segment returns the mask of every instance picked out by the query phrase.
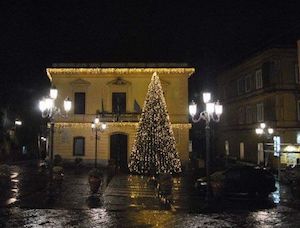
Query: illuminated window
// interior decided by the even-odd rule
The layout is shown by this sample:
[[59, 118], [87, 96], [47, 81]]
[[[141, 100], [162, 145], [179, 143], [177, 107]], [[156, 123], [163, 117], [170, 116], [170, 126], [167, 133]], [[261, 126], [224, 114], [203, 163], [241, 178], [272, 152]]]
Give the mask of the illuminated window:
[[264, 120], [264, 107], [263, 103], [259, 103], [258, 105], [257, 103], [257, 121], [259, 122], [263, 122]]
[[228, 157], [229, 154], [229, 142], [227, 139], [225, 142], [225, 152]]
[[76, 156], [84, 156], [85, 154], [85, 138], [80, 136], [78, 137], [74, 137], [73, 144], [73, 155]]
[[240, 160], [243, 160], [244, 158], [244, 154], [245, 156], [244, 152], [245, 154], [244, 149], [244, 142], [240, 142]]
[[298, 132], [297, 135], [297, 139], [296, 140], [297, 144], [300, 144], [300, 132]]
[[74, 114], [85, 114], [85, 93], [83, 92], [76, 92], [74, 95], [75, 100], [74, 103]]
[[262, 71], [263, 70], [260, 69], [256, 70], [255, 75], [255, 83], [256, 89], [261, 89], [263, 86], [262, 75]]

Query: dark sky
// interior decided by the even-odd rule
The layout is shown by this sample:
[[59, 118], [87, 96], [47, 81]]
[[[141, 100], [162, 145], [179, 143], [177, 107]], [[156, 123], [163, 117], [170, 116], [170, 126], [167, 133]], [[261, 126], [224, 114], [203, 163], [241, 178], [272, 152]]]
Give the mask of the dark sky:
[[121, 1], [63, 0], [53, 1], [38, 0], [34, 1], [20, 0], [10, 1], [2, 0], [0, 4], [1, 44], [0, 58], [1, 88], [1, 102], [6, 105], [12, 103], [24, 103], [24, 97], [28, 96], [32, 100], [36, 99], [41, 91], [48, 85], [45, 68], [56, 62], [187, 62], [196, 67], [199, 73], [197, 77], [201, 77], [214, 69], [246, 56], [265, 47], [278, 42], [295, 45], [297, 34], [300, 29], [300, 4], [295, 1], [247, 1], [243, 0], [229, 1], [151, 1], [146, 0], [132, 1]]

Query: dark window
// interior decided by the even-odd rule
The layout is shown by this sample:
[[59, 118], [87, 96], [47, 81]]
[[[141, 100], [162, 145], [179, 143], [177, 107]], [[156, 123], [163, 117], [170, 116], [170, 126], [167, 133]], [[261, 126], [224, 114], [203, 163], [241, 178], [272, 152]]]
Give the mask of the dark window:
[[251, 75], [247, 75], [245, 78], [245, 92], [249, 92], [251, 89]]
[[261, 89], [263, 86], [262, 74], [262, 70], [261, 69], [257, 69], [259, 70], [256, 70], [255, 75], [255, 81], [256, 89]]
[[79, 93], [75, 93], [75, 99], [74, 114], [85, 114], [85, 93], [81, 92], [77, 92]]
[[113, 93], [112, 96], [112, 109], [113, 113], [126, 113], [126, 93]]
[[85, 154], [85, 138], [83, 137], [74, 137], [73, 144], [73, 155], [76, 156], [84, 156]]
[[298, 100], [297, 103], [297, 116], [299, 122], [300, 120], [300, 100]]
[[237, 94], [236, 85], [236, 81], [232, 80], [233, 81], [230, 81], [226, 88], [225, 94], [226, 92], [226, 98], [231, 98], [236, 96]]
[[263, 62], [262, 69], [262, 75], [263, 85], [265, 86], [269, 86], [270, 84], [270, 79], [272, 75], [271, 74], [271, 66], [272, 66], [271, 62], [265, 62], [264, 64]]
[[238, 95], [240, 95], [244, 93], [245, 91], [245, 83], [244, 78], [240, 78], [240, 80], [239, 78], [237, 82], [238, 90]]

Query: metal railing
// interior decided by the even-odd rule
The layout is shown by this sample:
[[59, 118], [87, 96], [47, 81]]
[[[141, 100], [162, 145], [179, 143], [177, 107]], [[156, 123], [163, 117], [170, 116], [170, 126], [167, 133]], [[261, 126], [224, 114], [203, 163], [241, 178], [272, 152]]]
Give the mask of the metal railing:
[[[99, 115], [102, 122], [138, 122], [140, 117], [141, 113], [119, 113], [121, 114], [113, 113], [100, 113]], [[63, 119], [59, 117], [55, 119], [55, 122], [93, 122], [94, 119], [96, 114], [70, 114], [69, 113], [68, 118]]]

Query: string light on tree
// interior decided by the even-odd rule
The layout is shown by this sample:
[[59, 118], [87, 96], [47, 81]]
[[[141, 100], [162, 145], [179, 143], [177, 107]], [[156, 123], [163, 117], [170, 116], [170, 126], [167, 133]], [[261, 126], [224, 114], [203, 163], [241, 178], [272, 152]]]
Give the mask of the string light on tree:
[[141, 174], [153, 174], [168, 173], [172, 174], [181, 172], [181, 164], [178, 153], [176, 149], [176, 144], [174, 135], [169, 117], [165, 100], [161, 84], [157, 73], [155, 72], [152, 77], [149, 86], [139, 124], [135, 140], [133, 144], [132, 151], [129, 163], [129, 168], [131, 172], [135, 172]]

